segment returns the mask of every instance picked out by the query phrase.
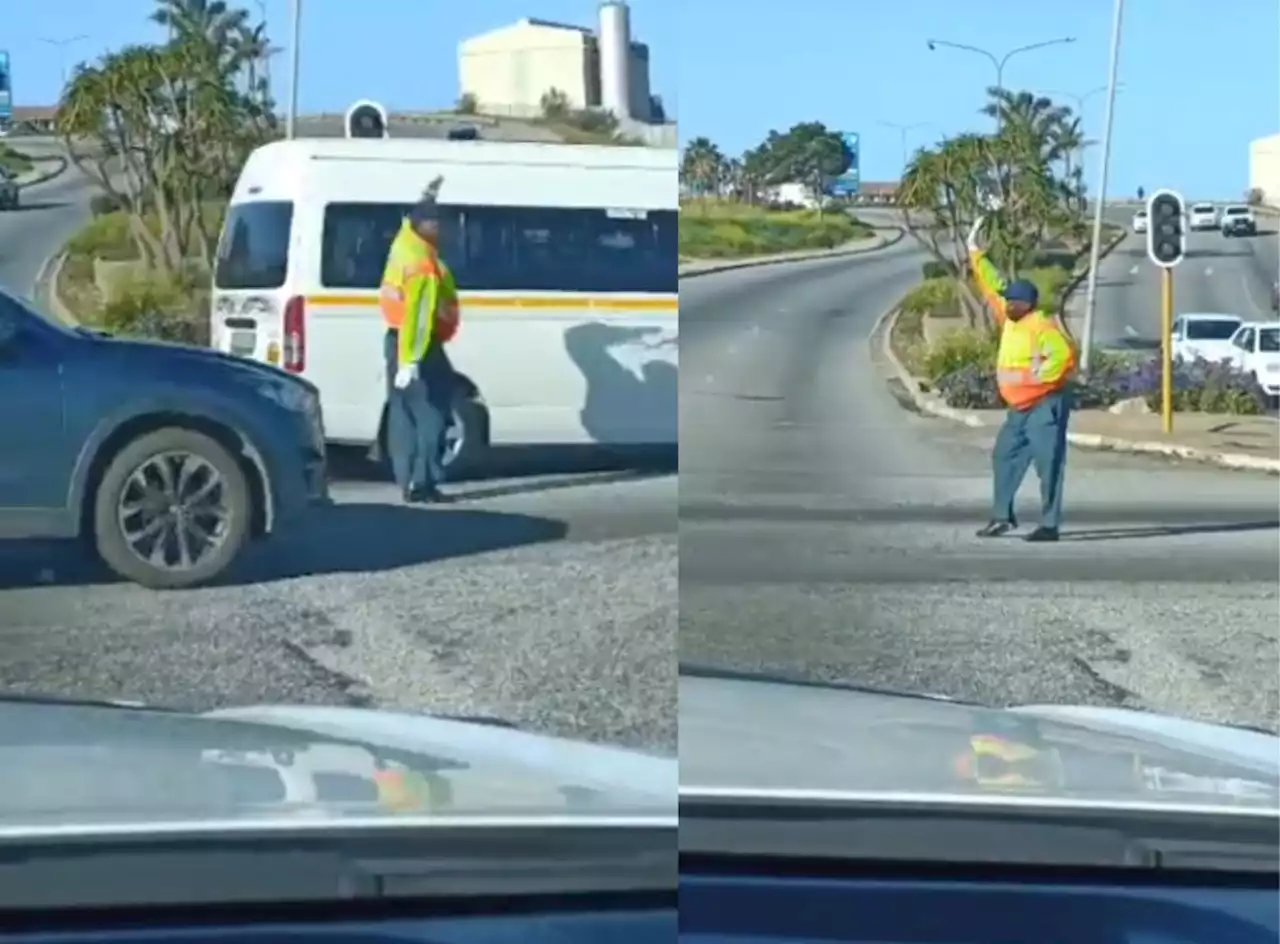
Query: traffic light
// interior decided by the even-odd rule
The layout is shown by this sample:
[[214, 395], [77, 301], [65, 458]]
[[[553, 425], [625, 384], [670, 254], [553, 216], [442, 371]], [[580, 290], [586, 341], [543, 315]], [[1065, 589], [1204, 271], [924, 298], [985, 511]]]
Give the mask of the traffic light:
[[387, 112], [379, 103], [369, 100], [361, 100], [353, 104], [346, 113], [344, 125], [345, 138], [389, 138]]
[[1147, 247], [1149, 257], [1154, 264], [1163, 268], [1172, 268], [1183, 260], [1185, 253], [1185, 220], [1183, 199], [1178, 193], [1168, 190], [1159, 190], [1152, 194], [1148, 201], [1148, 230]]

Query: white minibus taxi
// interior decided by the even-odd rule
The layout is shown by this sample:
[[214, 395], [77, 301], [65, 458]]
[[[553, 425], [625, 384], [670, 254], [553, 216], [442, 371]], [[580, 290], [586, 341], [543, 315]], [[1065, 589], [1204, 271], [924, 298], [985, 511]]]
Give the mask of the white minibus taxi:
[[320, 388], [328, 441], [382, 452], [387, 384], [382, 350], [385, 329], [377, 302], [386, 253], [405, 213], [435, 176], [440, 176], [441, 254], [457, 280], [462, 327], [447, 349], [459, 376], [446, 454], [451, 473], [481, 465], [488, 446], [554, 444], [665, 445], [677, 442], [678, 312], [678, 189], [676, 152], [649, 148], [417, 139], [300, 139], [267, 144], [250, 155], [234, 191], [218, 248], [211, 309], [211, 341], [218, 349], [271, 363], [303, 376]]

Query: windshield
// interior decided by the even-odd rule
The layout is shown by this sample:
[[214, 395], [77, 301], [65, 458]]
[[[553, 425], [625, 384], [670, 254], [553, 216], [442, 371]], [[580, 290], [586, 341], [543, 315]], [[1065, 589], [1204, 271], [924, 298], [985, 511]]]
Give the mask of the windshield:
[[[1275, 243], [1177, 227], [1177, 213], [1213, 217], [1222, 206], [1193, 195], [1242, 196], [1242, 160], [1264, 144], [1232, 131], [1229, 160], [1203, 160], [1115, 137], [1106, 194], [1099, 196], [1091, 158], [1041, 161], [1082, 112], [1076, 97], [1022, 71], [1004, 88], [988, 88], [967, 38], [907, 20], [877, 23], [876, 46], [903, 50], [929, 87], [960, 85], [977, 105], [946, 107], [947, 119], [923, 126], [900, 82], [866, 90], [867, 122], [820, 109], [786, 115], [728, 108], [730, 89], [750, 85], [749, 68], [700, 62], [682, 76], [680, 328], [688, 340], [680, 367], [680, 656], [688, 668], [753, 676], [730, 683], [704, 674], [680, 691], [681, 784], [827, 795], [903, 791], [1050, 795], [1190, 803], [1165, 773], [1137, 774], [1145, 765], [1211, 779], [1241, 775], [1264, 807], [1276, 806], [1277, 763], [1248, 761], [1234, 773], [1193, 771], [1213, 737], [1188, 724], [1264, 728], [1260, 750], [1280, 759], [1280, 623], [1274, 618], [1280, 559], [1276, 485], [1280, 440], [1273, 371], [1229, 342], [1242, 323], [1270, 322]], [[813, 76], [835, 61], [856, 18], [834, 10], [817, 32], [777, 17], [745, 29], [742, 50], [771, 50], [770, 91], [784, 101], [812, 101]], [[1151, 111], [1160, 127], [1218, 127], [1211, 102], [1180, 111], [1170, 102]], [[1135, 741], [1075, 754], [1064, 743], [1102, 725]], [[1106, 51], [1110, 28], [1068, 13], [1077, 42]], [[1179, 329], [1167, 377], [1162, 359], [1162, 282]], [[1067, 725], [1046, 748], [1022, 717], [1041, 708]], [[685, 29], [710, 36], [723, 28], [716, 13], [687, 4]], [[1231, 27], [1275, 36], [1269, 20], [1233, 7]], [[1188, 753], [1151, 761], [1156, 727]], [[1084, 103], [1085, 125], [1098, 120], [1105, 87]], [[1130, 62], [1125, 83], [1159, 79]], [[821, 172], [796, 155], [829, 154]], [[1071, 54], [1051, 43], [1044, 58]]]
[[1250, 211], [1246, 208], [1242, 207], [1231, 207], [1224, 210], [1224, 215], [1229, 216], [1244, 216], [1248, 215]]
[[1228, 340], [1234, 335], [1241, 325], [1240, 320], [1224, 319], [1204, 319], [1188, 318], [1186, 324], [1186, 335], [1189, 340]]
[[[20, 186], [0, 193], [0, 678], [0, 839], [19, 858], [25, 831], [148, 833], [202, 823], [238, 842], [265, 844], [257, 830], [414, 832], [458, 817], [479, 832], [515, 818], [559, 834], [610, 816], [618, 829], [673, 828], [677, 791], [678, 167], [673, 64], [637, 54], [628, 107], [600, 104], [599, 66], [585, 58], [574, 82], [533, 72], [499, 94], [449, 54], [480, 28], [463, 17], [432, 25], [428, 58], [463, 83], [452, 119], [391, 89], [425, 88], [421, 62], [405, 52], [387, 86], [385, 138], [345, 127], [345, 109], [376, 91], [367, 78], [392, 57], [362, 47], [291, 115], [265, 64], [289, 30], [253, 3], [165, 3], [121, 11], [55, 90], [21, 82], [60, 73], [54, 47], [22, 54], [11, 133], [0, 146], [0, 174], [11, 170]], [[367, 30], [369, 11], [321, 4], [307, 14], [308, 57]], [[673, 12], [633, 26], [636, 50], [675, 34]], [[9, 122], [7, 90], [0, 87], [0, 130]], [[450, 129], [476, 126], [472, 139], [449, 140]], [[78, 143], [70, 162], [54, 131]]]

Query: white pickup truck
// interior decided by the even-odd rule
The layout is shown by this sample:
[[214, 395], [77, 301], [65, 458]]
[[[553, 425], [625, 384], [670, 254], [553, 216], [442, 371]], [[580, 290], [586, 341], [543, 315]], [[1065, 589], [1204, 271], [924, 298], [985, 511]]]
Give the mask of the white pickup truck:
[[1280, 397], [1280, 324], [1273, 322], [1246, 322], [1241, 325], [1231, 340], [1232, 350], [1231, 360], [1241, 371], [1252, 375], [1268, 397]]

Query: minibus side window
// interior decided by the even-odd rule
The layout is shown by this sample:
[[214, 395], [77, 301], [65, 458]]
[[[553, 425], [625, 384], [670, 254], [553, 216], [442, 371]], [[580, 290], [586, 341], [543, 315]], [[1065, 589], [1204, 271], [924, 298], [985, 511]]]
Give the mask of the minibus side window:
[[[602, 209], [441, 205], [440, 210], [440, 251], [462, 291], [537, 291], [591, 293], [673, 293], [677, 292], [678, 214], [674, 211], [615, 213]], [[409, 206], [400, 204], [336, 203], [326, 206], [322, 250], [322, 285], [337, 289], [375, 289], [379, 286], [389, 246]]]

